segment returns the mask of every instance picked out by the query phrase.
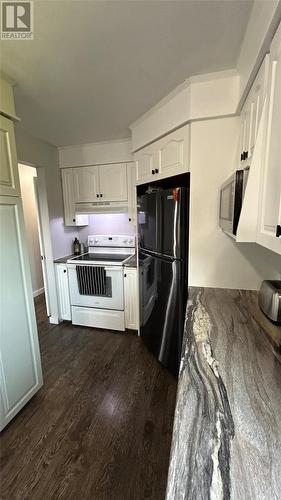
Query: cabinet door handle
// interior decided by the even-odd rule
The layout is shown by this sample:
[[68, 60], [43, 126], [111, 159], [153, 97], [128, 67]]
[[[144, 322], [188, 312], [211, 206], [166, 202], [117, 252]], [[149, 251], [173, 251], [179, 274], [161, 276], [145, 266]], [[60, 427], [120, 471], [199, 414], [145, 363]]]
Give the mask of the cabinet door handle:
[[64, 268], [64, 273], [66, 273], [66, 270]]
[[276, 228], [276, 237], [280, 237], [281, 235], [281, 225], [277, 225]]
[[99, 198], [99, 194], [95, 195], [98, 197], [96, 198]]
[[75, 220], [77, 219], [73, 218], [73, 222], [77, 221]]
[[152, 174], [154, 175], [155, 174], [155, 170], [152, 170]]
[[100, 197], [103, 197], [103, 194], [100, 194]]
[[131, 218], [127, 219], [130, 221], [128, 222], [131, 222]]
[[128, 275], [124, 274], [124, 278], [125, 277]]
[[155, 169], [155, 170], [156, 175], [159, 171], [158, 169]]

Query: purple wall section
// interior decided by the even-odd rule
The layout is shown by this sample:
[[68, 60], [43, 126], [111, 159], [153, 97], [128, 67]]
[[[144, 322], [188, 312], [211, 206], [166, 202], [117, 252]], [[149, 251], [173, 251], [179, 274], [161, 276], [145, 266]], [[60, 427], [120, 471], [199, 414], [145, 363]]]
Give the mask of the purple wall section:
[[134, 225], [128, 221], [128, 214], [124, 213], [120, 214], [98, 214], [89, 216], [89, 225], [79, 230], [78, 237], [81, 242], [86, 243], [88, 235], [99, 234], [115, 234], [134, 235], [136, 230]]

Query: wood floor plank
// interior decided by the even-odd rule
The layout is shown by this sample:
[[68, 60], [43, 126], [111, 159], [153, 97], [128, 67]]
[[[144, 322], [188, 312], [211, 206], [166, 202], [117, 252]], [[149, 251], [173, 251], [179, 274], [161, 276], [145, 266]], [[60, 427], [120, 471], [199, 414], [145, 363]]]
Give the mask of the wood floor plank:
[[2, 433], [0, 438], [1, 462], [1, 499], [54, 499], [135, 500], [147, 499], [164, 500], [165, 495], [177, 384], [172, 375], [157, 363], [137, 336], [81, 327], [76, 327], [66, 322], [57, 326], [49, 325], [46, 313], [44, 296], [39, 296], [35, 301], [44, 379], [44, 386]]

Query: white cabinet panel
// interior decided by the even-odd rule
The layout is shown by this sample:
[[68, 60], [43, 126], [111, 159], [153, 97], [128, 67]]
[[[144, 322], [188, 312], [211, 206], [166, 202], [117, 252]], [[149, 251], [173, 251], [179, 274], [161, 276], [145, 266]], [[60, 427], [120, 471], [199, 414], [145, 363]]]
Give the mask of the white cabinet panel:
[[179, 173], [188, 171], [188, 158], [189, 138], [186, 127], [184, 127], [184, 130], [180, 129], [159, 141], [158, 150], [158, 155], [159, 173], [163, 175], [175, 175]]
[[15, 196], [20, 196], [20, 187], [15, 140], [14, 127], [13, 122], [4, 116], [0, 116], [0, 195]]
[[124, 277], [124, 288], [125, 310], [125, 327], [134, 330], [138, 330], [139, 324], [139, 318], [138, 289], [138, 274], [137, 269], [133, 268], [125, 268]]
[[100, 189], [99, 194], [103, 201], [128, 201], [127, 178], [127, 169], [126, 164], [111, 164], [105, 165], [99, 167], [99, 183]]
[[268, 92], [268, 117], [265, 141], [265, 147], [264, 166], [262, 184], [261, 217], [260, 220], [260, 230], [258, 236], [258, 242], [268, 248], [281, 254], [281, 24], [272, 43], [270, 54], [270, 68]]
[[64, 320], [71, 320], [71, 313], [70, 298], [69, 291], [68, 272], [66, 264], [55, 264], [56, 270], [57, 293], [58, 297], [59, 305], [59, 319]]
[[134, 157], [136, 164], [136, 183], [137, 185], [155, 181], [172, 176], [181, 174], [189, 171], [189, 142], [190, 144], [189, 133], [190, 130], [189, 125], [186, 125], [150, 145], [135, 153]]
[[73, 168], [74, 184], [74, 188], [75, 198], [76, 202], [92, 202], [99, 198], [100, 189], [99, 184], [99, 168], [94, 166], [87, 167]]
[[140, 183], [146, 182], [146, 181], [151, 179], [152, 175], [153, 167], [153, 153], [147, 148], [143, 148], [145, 149], [134, 154], [136, 166], [136, 180]]
[[250, 163], [255, 145], [260, 120], [265, 97], [268, 78], [269, 56], [266, 56], [261, 66], [254, 82], [247, 97], [241, 113], [241, 125], [240, 148], [239, 154], [241, 165], [243, 168]]
[[16, 414], [38, 390], [42, 385], [42, 373], [34, 306], [32, 296], [32, 289], [29, 265], [24, 234], [24, 225], [21, 199], [14, 197], [0, 196], [0, 222], [2, 234], [6, 236], [1, 238], [0, 247], [0, 273], [1, 277], [0, 306], [0, 382], [2, 405], [0, 425], [2, 429]]
[[136, 166], [134, 162], [127, 164], [127, 168], [128, 190], [128, 213], [129, 221], [136, 225], [137, 213], [136, 215], [137, 210], [136, 191]]
[[62, 180], [62, 185], [64, 208], [64, 221], [66, 226], [83, 226], [88, 225], [88, 216], [83, 214], [75, 215], [76, 192], [74, 182], [74, 168], [66, 168], [61, 170]]

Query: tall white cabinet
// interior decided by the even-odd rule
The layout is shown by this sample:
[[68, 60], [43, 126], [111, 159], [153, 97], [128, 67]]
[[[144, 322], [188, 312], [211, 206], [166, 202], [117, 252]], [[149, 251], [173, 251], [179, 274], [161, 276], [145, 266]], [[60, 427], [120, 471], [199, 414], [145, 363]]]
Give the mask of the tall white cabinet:
[[281, 23], [272, 42], [269, 58], [269, 80], [267, 98], [267, 124], [264, 141], [265, 142], [263, 162], [260, 203], [260, 216], [257, 240], [260, 244], [280, 254], [281, 254]]
[[[39, 389], [43, 383], [36, 321], [33, 300], [31, 279], [25, 233], [22, 205], [20, 194], [13, 122], [5, 117], [1, 116], [0, 134], [1, 138], [0, 162], [0, 225], [1, 229], [0, 250], [0, 391], [0, 429], [1, 431]], [[0, 102], [0, 113], [3, 108], [6, 114], [10, 104]]]

